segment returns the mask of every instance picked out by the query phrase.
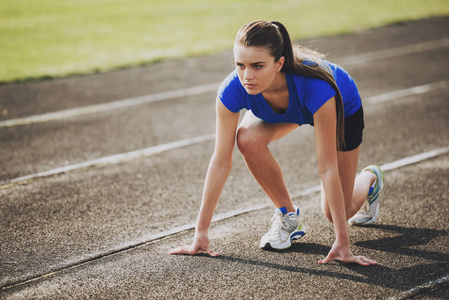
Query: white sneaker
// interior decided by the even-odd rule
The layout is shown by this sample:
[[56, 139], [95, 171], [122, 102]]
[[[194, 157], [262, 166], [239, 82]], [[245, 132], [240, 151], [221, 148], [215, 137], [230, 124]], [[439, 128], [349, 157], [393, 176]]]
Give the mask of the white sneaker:
[[371, 187], [364, 205], [361, 208], [355, 215], [348, 220], [349, 225], [365, 225], [372, 224], [378, 218], [379, 214], [379, 194], [383, 187], [384, 181], [384, 175], [382, 170], [378, 166], [374, 165], [369, 165], [360, 172], [369, 171], [376, 175], [376, 179], [374, 183]]
[[269, 232], [264, 235], [261, 239], [260, 248], [268, 248], [270, 247], [279, 250], [286, 249], [290, 247], [292, 241], [300, 238], [305, 235], [306, 231], [305, 227], [300, 219], [300, 213], [299, 208], [295, 207], [296, 212], [292, 212], [288, 213], [285, 207], [275, 209], [275, 212], [271, 220], [272, 224]]

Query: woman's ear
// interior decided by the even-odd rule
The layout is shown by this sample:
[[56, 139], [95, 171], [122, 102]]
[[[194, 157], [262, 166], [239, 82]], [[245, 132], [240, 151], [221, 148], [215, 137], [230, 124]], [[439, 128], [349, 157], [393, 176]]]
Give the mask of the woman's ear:
[[285, 62], [285, 57], [282, 56], [282, 58], [281, 56], [277, 63], [277, 66], [278, 72], [281, 71], [282, 68]]

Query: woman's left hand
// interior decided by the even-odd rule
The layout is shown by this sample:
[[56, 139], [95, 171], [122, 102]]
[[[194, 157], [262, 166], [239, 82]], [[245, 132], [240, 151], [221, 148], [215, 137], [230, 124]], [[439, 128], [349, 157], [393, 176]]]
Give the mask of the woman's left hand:
[[333, 260], [340, 261], [344, 263], [356, 263], [365, 266], [375, 265], [378, 263], [371, 259], [367, 258], [363, 256], [354, 256], [349, 248], [349, 245], [341, 245], [336, 241], [325, 259], [319, 261], [320, 264], [324, 264], [328, 263]]

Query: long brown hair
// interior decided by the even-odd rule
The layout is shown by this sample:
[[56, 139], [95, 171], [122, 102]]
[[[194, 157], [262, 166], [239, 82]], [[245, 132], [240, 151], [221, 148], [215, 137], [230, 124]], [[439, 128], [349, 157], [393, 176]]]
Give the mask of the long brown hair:
[[235, 42], [243, 46], [264, 47], [268, 49], [277, 62], [283, 56], [285, 61], [281, 71], [288, 73], [292, 73], [322, 79], [329, 83], [336, 92], [336, 104], [337, 128], [336, 133], [337, 149], [341, 150], [345, 143], [344, 138], [344, 108], [341, 94], [329, 67], [323, 60], [324, 56], [316, 51], [300, 46], [293, 47], [288, 31], [283, 24], [277, 21], [270, 22], [262, 20], [258, 20], [246, 24], [238, 31]]

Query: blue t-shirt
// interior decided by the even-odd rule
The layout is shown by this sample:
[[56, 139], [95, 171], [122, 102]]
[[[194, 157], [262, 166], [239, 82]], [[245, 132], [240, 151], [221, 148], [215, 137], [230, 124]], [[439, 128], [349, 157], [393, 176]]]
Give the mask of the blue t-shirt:
[[[261, 93], [256, 95], [252, 95], [248, 94], [241, 83], [235, 70], [223, 81], [218, 91], [218, 96], [226, 107], [233, 112], [238, 112], [243, 109], [251, 110], [255, 116], [269, 123], [295, 123], [300, 125], [313, 123], [313, 114], [325, 103], [331, 98], [336, 95], [336, 91], [325, 81], [320, 79], [294, 74], [286, 73], [286, 77], [289, 91], [289, 103], [287, 111], [282, 114], [275, 113], [265, 100]], [[331, 69], [334, 77], [343, 99], [345, 117], [351, 116], [361, 107], [361, 100], [356, 86], [353, 80], [347, 72], [337, 65], [325, 61]]]

